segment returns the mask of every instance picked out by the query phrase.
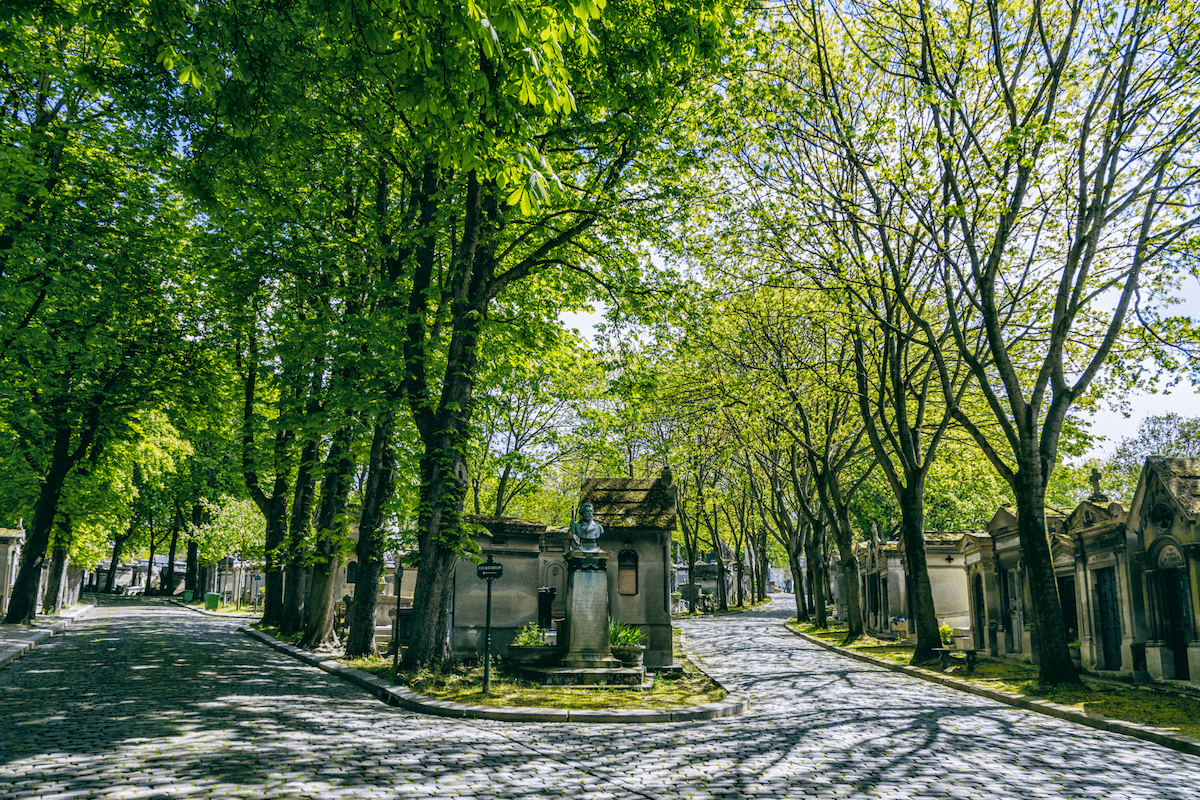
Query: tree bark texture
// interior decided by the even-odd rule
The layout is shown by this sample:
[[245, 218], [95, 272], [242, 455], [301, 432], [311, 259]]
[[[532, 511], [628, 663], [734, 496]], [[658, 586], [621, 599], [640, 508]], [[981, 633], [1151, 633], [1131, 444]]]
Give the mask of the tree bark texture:
[[391, 445], [393, 418], [391, 412], [386, 412], [383, 419], [375, 425], [368, 466], [368, 474], [356, 553], [358, 564], [358, 575], [351, 607], [349, 611], [349, 629], [346, 653], [351, 657], [377, 654], [375, 642], [375, 622], [379, 583], [383, 575], [386, 540], [386, 532], [383, 527], [383, 509], [392, 498], [395, 476], [395, 460]]
[[173, 596], [176, 582], [175, 573], [175, 565], [178, 541], [184, 522], [181, 508], [176, 506], [173, 522], [168, 557], [168, 563], [161, 582], [159, 594], [163, 596]]
[[61, 426], [56, 433], [51, 465], [40, 488], [31, 521], [22, 550], [19, 570], [13, 585], [5, 618], [5, 623], [29, 624], [36, 614], [37, 595], [53, 525], [63, 485], [74, 461], [70, 452], [71, 430]]
[[1034, 468], [1032, 477], [1023, 469], [1018, 475], [1023, 491], [1017, 493], [1017, 525], [1029, 588], [1034, 622], [1033, 645], [1037, 652], [1039, 664], [1039, 682], [1046, 684], [1079, 683], [1078, 673], [1071, 659], [1045, 519], [1045, 483]]
[[316, 550], [313, 568], [313, 577], [306, 605], [309, 609], [307, 625], [299, 646], [312, 651], [338, 641], [334, 625], [335, 579], [340, 563], [340, 551], [344, 536], [346, 504], [353, 478], [354, 462], [350, 448], [352, 431], [347, 427], [335, 433], [325, 464], [325, 476], [322, 482], [320, 508], [318, 516]]
[[916, 646], [910, 663], [916, 664], [926, 662], [934, 658], [933, 650], [942, 646], [932, 592], [925, 547], [923, 501], [923, 476], [910, 476], [901, 498], [901, 532], [904, 542], [908, 592], [912, 602], [915, 627], [917, 634]]
[[62, 605], [63, 579], [67, 564], [67, 556], [71, 533], [71, 525], [69, 517], [60, 516], [59, 525], [59, 534], [56, 538], [45, 594], [43, 600], [43, 614], [57, 614], [61, 609]]
[[282, 634], [291, 635], [304, 629], [303, 607], [305, 602], [304, 581], [305, 565], [309, 556], [307, 541], [311, 526], [316, 493], [315, 467], [318, 455], [319, 443], [315, 437], [308, 440], [303, 447], [298, 468], [289, 525], [284, 583], [283, 612], [280, 626]]

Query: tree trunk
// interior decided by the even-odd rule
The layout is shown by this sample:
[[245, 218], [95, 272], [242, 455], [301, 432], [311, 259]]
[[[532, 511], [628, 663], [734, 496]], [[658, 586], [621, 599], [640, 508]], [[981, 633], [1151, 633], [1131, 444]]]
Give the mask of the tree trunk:
[[351, 427], [345, 427], [335, 433], [325, 464], [325, 476], [322, 482], [320, 508], [317, 525], [317, 538], [312, 583], [306, 605], [310, 608], [307, 626], [299, 646], [311, 650], [337, 643], [337, 636], [334, 626], [334, 579], [341, 562], [339, 553], [345, 538], [345, 520], [346, 501], [351, 488], [355, 462], [350, 451]]
[[288, 505], [286, 495], [276, 495], [270, 498], [264, 513], [266, 520], [266, 531], [264, 548], [265, 558], [265, 590], [262, 624], [266, 625], [281, 626], [283, 622], [284, 548], [286, 540], [286, 528], [285, 519]]
[[850, 643], [862, 636], [864, 632], [862, 612], [859, 594], [859, 570], [853, 549], [852, 532], [844, 509], [840, 509], [835, 512], [837, 517], [834, 527], [834, 536], [839, 555], [845, 604], [847, 609], [847, 635], [843, 641], [843, 645]]
[[760, 560], [759, 579], [758, 596], [757, 600], [760, 602], [764, 601], [768, 598], [769, 584], [769, 558], [766, 537], [762, 536], [760, 542]]
[[337, 646], [338, 638], [334, 623], [335, 617], [334, 609], [336, 602], [334, 595], [335, 579], [336, 574], [341, 565], [341, 559], [336, 554], [336, 547], [332, 545], [331, 536], [334, 532], [321, 530], [318, 534], [318, 539], [311, 583], [306, 604], [310, 611], [308, 622], [299, 646], [309, 650], [315, 650], [325, 646]]
[[720, 610], [728, 611], [727, 582], [727, 574], [723, 552], [722, 542], [719, 535], [715, 518], [711, 518], [705, 513], [705, 521], [710, 533], [710, 540], [713, 546], [717, 569], [716, 599]]
[[129, 527], [124, 535], [119, 534], [114, 536], [114, 544], [109, 568], [107, 576], [106, 591], [112, 594], [115, 590], [115, 578], [119, 559], [123, 549], [124, 544], [133, 533], [135, 523], [131, 521]]
[[194, 601], [199, 595], [199, 584], [198, 543], [193, 539], [189, 538], [187, 549], [187, 562], [185, 578], [185, 589], [190, 590]]
[[809, 583], [809, 592], [816, 619], [815, 624], [823, 630], [829, 626], [825, 589], [827, 581], [825, 574], [825, 566], [822, 541], [824, 537], [823, 526], [814, 526], [810, 535], [806, 555], [810, 574]]
[[446, 660], [448, 655], [449, 610], [457, 551], [442, 544], [442, 537], [460, 529], [465, 487], [456, 476], [456, 469], [464, 469], [460, 449], [452, 446], [449, 435], [443, 434], [447, 438], [444, 446], [428, 445], [420, 467], [426, 489], [419, 520], [418, 548], [421, 558], [414, 595], [409, 652], [406, 661], [416, 667], [426, 667]]
[[145, 580], [143, 591], [144, 595], [150, 595], [152, 575], [157, 544], [152, 516], [150, 522], [149, 550]]
[[175, 588], [175, 565], [178, 541], [183, 525], [182, 511], [177, 505], [173, 522], [168, 557], [168, 563], [161, 582], [159, 594], [163, 596], [173, 596]]
[[503, 468], [499, 477], [498, 482], [494, 507], [494, 516], [500, 517], [505, 509], [506, 504], [504, 499], [511, 473], [511, 465], [506, 464]]
[[369, 459], [368, 476], [366, 485], [356, 553], [359, 567], [352, 605], [349, 615], [349, 630], [346, 653], [350, 657], [374, 655], [378, 652], [375, 643], [375, 621], [379, 582], [383, 574], [386, 539], [386, 532], [383, 528], [383, 507], [392, 498], [395, 475], [395, 460], [391, 445], [393, 417], [389, 411], [375, 427]]
[[740, 608], [744, 607], [745, 603], [743, 583], [745, 567], [744, 559], [739, 552], [739, 556], [736, 565], [737, 597], [737, 606]]
[[811, 619], [808, 613], [804, 589], [805, 583], [802, 579], [802, 571], [798, 552], [789, 552], [789, 565], [793, 579], [794, 589], [794, 601], [796, 608], [796, 617], [799, 622], [807, 622]]
[[910, 663], [915, 664], [927, 662], [935, 657], [933, 650], [942, 646], [929, 575], [924, 536], [923, 491], [923, 476], [909, 474], [900, 500], [901, 510], [901, 533], [904, 543], [906, 572], [917, 638], [916, 646]]
[[305, 598], [304, 576], [305, 564], [309, 556], [308, 541], [316, 492], [315, 471], [319, 442], [314, 438], [305, 443], [298, 468], [287, 541], [287, 560], [284, 576], [284, 593], [282, 618], [280, 626], [282, 634], [291, 635], [304, 629], [304, 616], [302, 611]]
[[56, 433], [52, 462], [45, 480], [41, 485], [31, 521], [22, 550], [19, 570], [11, 590], [8, 607], [4, 621], [8, 623], [30, 624], [36, 614], [37, 596], [46, 554], [62, 489], [73, 462], [69, 449], [71, 436], [70, 428], [59, 428]]
[[1039, 684], [1079, 683], [1079, 678], [1070, 655], [1044, 513], [1045, 505], [1045, 487], [1038, 468], [1026, 469], [1024, 465], [1017, 477], [1021, 489], [1016, 493], [1018, 534], [1025, 564], [1034, 622], [1033, 641], [1039, 660]]
[[44, 614], [58, 614], [62, 606], [63, 579], [67, 564], [67, 556], [71, 538], [71, 526], [70, 517], [59, 514], [59, 533], [56, 537], [42, 610]]

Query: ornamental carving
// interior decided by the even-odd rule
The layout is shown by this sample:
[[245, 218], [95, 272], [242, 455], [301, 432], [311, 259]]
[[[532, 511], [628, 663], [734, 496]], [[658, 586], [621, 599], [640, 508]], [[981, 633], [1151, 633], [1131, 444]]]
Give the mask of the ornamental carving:
[[606, 557], [602, 557], [593, 552], [573, 551], [566, 559], [570, 570], [575, 571], [606, 571]]
[[1166, 531], [1170, 529], [1174, 521], [1174, 511], [1168, 503], [1164, 502], [1158, 502], [1152, 509], [1149, 516], [1149, 520], [1154, 527], [1160, 531]]

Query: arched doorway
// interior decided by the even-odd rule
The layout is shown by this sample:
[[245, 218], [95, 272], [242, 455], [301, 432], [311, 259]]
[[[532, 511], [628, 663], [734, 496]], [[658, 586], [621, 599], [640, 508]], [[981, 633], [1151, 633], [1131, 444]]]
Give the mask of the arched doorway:
[[1171, 653], [1174, 680], [1190, 680], [1188, 646], [1192, 639], [1192, 626], [1190, 602], [1190, 584], [1187, 572], [1187, 562], [1180, 547], [1174, 542], [1169, 541], [1158, 549], [1153, 561], [1157, 569], [1153, 575], [1156, 586], [1158, 621], [1158, 637]]
[[1172, 651], [1174, 664], [1174, 679], [1179, 680], [1190, 680], [1190, 673], [1188, 655], [1188, 645], [1190, 641], [1189, 589], [1186, 571], [1182, 568], [1165, 570], [1160, 571], [1160, 582], [1163, 612], [1163, 638], [1168, 648]]

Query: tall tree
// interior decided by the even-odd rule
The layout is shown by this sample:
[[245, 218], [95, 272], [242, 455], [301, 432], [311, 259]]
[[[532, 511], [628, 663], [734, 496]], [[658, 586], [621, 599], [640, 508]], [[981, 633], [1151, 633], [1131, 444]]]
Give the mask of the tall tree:
[[0, 139], [6, 153], [0, 187], [0, 275], [6, 312], [0, 320], [0, 361], [6, 377], [0, 414], [34, 480], [31, 520], [5, 622], [28, 622], [36, 612], [35, 599], [59, 502], [72, 471], [129, 433], [128, 426], [139, 411], [161, 406], [188, 393], [199, 369], [194, 286], [185, 253], [187, 219], [180, 200], [163, 177], [174, 164], [173, 139], [162, 121], [175, 93], [154, 71], [144, 44], [145, 12], [120, 4], [47, 3], [5, 8], [2, 40], [5, 91], [0, 99]]

